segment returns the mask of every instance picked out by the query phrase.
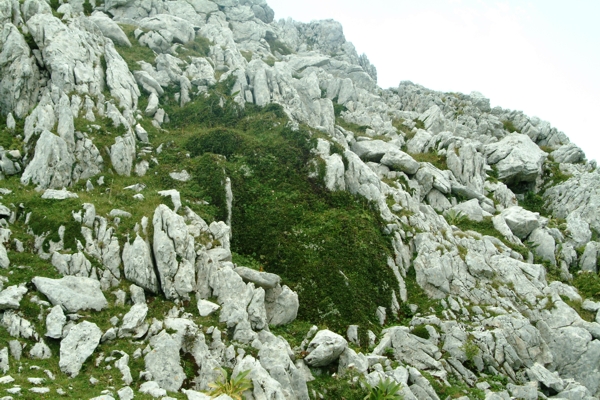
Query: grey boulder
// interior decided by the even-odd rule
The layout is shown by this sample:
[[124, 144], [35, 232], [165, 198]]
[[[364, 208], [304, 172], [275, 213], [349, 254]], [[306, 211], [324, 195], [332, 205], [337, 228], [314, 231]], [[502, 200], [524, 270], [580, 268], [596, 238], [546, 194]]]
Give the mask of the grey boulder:
[[0, 292], [0, 310], [13, 309], [18, 309], [21, 301], [23, 297], [27, 292], [27, 288], [23, 285], [18, 286], [10, 286]]
[[95, 350], [99, 344], [102, 333], [96, 324], [86, 321], [72, 327], [69, 331], [68, 335], [61, 341], [59, 366], [62, 372], [74, 377], [78, 375], [83, 364], [87, 359]]
[[257, 271], [250, 268], [244, 267], [238, 267], [233, 270], [246, 282], [253, 282], [257, 286], [263, 287], [265, 289], [275, 288], [279, 284], [281, 279], [278, 275], [270, 273]]
[[131, 43], [123, 31], [118, 24], [111, 19], [105, 14], [96, 10], [89, 18], [100, 30], [104, 36], [112, 40], [116, 45], [131, 47]]
[[498, 178], [506, 183], [530, 182], [534, 182], [541, 173], [543, 164], [548, 154], [543, 151], [526, 135], [514, 133], [507, 136], [498, 142], [490, 144], [485, 147], [485, 152], [488, 164], [493, 165], [497, 168], [498, 174]]
[[174, 338], [163, 330], [156, 336], [152, 338], [150, 343], [152, 350], [145, 356], [145, 364], [146, 368], [152, 375], [153, 380], [163, 389], [170, 391], [178, 391], [181, 387], [182, 383], [186, 376], [184, 371], [180, 364], [180, 355], [179, 353], [180, 347]]
[[380, 161], [383, 165], [390, 167], [390, 169], [404, 172], [411, 175], [416, 173], [420, 166], [420, 164], [409, 155], [401, 150], [395, 149], [384, 154]]
[[310, 366], [315, 367], [327, 366], [337, 360], [347, 347], [347, 341], [341, 336], [329, 330], [321, 330], [316, 334], [307, 347], [308, 356], [305, 358], [305, 362]]
[[532, 231], [540, 226], [539, 218], [539, 214], [528, 211], [519, 206], [513, 206], [502, 211], [501, 215], [514, 235], [521, 239], [526, 238]]
[[107, 307], [108, 303], [100, 288], [100, 283], [96, 280], [85, 277], [66, 276], [60, 279], [53, 279], [42, 277], [34, 277], [32, 280], [37, 289], [47, 297], [53, 305], [60, 305], [69, 312], [74, 312], [91, 309], [99, 311]]

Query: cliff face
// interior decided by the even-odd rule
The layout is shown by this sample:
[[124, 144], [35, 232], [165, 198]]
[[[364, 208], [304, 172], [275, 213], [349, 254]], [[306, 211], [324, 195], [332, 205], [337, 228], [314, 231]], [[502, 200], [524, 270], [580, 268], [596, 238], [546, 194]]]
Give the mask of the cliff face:
[[600, 280], [598, 276], [600, 183], [596, 164], [586, 162], [583, 152], [547, 122], [491, 105], [481, 94], [438, 93], [406, 81], [386, 91], [377, 86], [377, 69], [345, 39], [341, 24], [330, 20], [307, 23], [274, 19], [274, 13], [264, 0], [87, 1], [0, 0], [0, 167], [2, 174], [0, 216], [0, 367], [6, 376], [0, 379], [10, 394], [48, 393], [50, 397], [129, 399], [135, 397], [207, 398], [202, 392], [227, 381], [227, 371], [250, 382], [247, 399], [362, 398], [385, 379], [400, 384], [404, 399], [473, 398], [544, 398], [595, 399], [600, 395]]

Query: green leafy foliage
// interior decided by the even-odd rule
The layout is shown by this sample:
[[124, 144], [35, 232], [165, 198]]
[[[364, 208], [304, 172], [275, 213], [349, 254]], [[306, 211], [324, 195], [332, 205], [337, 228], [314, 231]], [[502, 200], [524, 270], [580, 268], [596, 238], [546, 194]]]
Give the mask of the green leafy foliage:
[[591, 299], [595, 301], [600, 301], [600, 275], [590, 272], [580, 272], [575, 275], [572, 284], [577, 288], [579, 292], [584, 298]]
[[83, 10], [85, 15], [87, 16], [91, 15], [94, 9], [92, 5], [89, 0], [84, 0], [83, 5]]
[[165, 105], [172, 122], [165, 128], [178, 134], [172, 137], [171, 159], [163, 159], [170, 164], [177, 163], [177, 148], [188, 151], [195, 193], [211, 204], [213, 218], [225, 220], [227, 213], [223, 183], [227, 177], [231, 179], [233, 194], [232, 247], [239, 255], [253, 259], [266, 271], [279, 274], [285, 283], [298, 293], [300, 302], [299, 319], [309, 319], [340, 331], [353, 323], [368, 327], [372, 324], [377, 306], [390, 304], [393, 273], [387, 266], [387, 257], [392, 254], [389, 240], [382, 232], [379, 214], [369, 203], [346, 192], [328, 192], [320, 180], [309, 180], [309, 164], [316, 141], [306, 128], [293, 131], [281, 106], [274, 104], [261, 108], [247, 104], [243, 110], [234, 102], [230, 93], [232, 81], [221, 82], [207, 97], [199, 97], [184, 107]]
[[209, 393], [213, 399], [224, 394], [235, 400], [242, 400], [243, 393], [248, 390], [251, 390], [253, 386], [251, 380], [246, 376], [252, 371], [248, 370], [239, 373], [234, 377], [227, 379], [227, 371], [222, 368], [223, 374], [222, 379], [221, 379], [208, 385], [212, 388]]
[[382, 380], [375, 386], [368, 386], [369, 393], [364, 397], [364, 400], [389, 400], [402, 399], [402, 396], [398, 393], [401, 388], [401, 384], [395, 382], [388, 378], [384, 379], [386, 380]]
[[196, 36], [195, 39], [187, 43], [180, 47], [178, 51], [181, 56], [198, 57], [207, 57], [210, 52], [210, 47], [213, 43], [207, 38], [202, 36]]
[[465, 216], [463, 212], [454, 210], [450, 210], [444, 214], [445, 217], [447, 221], [450, 225], [455, 225], [459, 224], [463, 222], [467, 219], [466, 214]]
[[548, 213], [545, 207], [545, 202], [542, 196], [538, 193], [531, 191], [527, 191], [524, 196], [524, 200], [521, 202], [521, 206], [528, 210], [533, 212], [537, 212], [543, 215]]
[[416, 325], [411, 332], [414, 335], [422, 338], [427, 340], [430, 338], [430, 334], [425, 325]]

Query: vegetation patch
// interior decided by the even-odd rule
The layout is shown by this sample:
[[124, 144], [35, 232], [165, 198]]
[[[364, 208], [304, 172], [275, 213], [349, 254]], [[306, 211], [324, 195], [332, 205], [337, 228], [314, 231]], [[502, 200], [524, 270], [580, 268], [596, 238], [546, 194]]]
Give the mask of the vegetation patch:
[[168, 164], [179, 163], [174, 156], [184, 150], [189, 153], [196, 191], [211, 204], [214, 218], [225, 219], [227, 211], [223, 183], [228, 176], [231, 180], [233, 192], [232, 247], [238, 254], [256, 261], [266, 271], [279, 274], [285, 283], [300, 294], [299, 320], [310, 320], [343, 332], [350, 323], [374, 329], [375, 310], [379, 306], [388, 306], [391, 302], [391, 283], [395, 281], [392, 271], [387, 267], [387, 258], [392, 252], [389, 239], [381, 230], [382, 223], [377, 211], [369, 203], [346, 192], [328, 192], [321, 182], [308, 178], [308, 166], [316, 140], [304, 126], [295, 131], [290, 128], [285, 114], [279, 105], [273, 104], [260, 108], [250, 105], [241, 110], [228, 94], [233, 81], [218, 84], [208, 97], [200, 97], [182, 108], [166, 105], [172, 122], [165, 128], [178, 133], [170, 144]]
[[432, 150], [426, 153], [409, 153], [416, 161], [421, 162], [428, 162], [430, 163], [440, 170], [446, 170], [447, 166], [446, 157], [443, 155], [438, 154], [438, 151]]
[[515, 127], [514, 123], [510, 120], [503, 120], [502, 122], [504, 129], [510, 133], [515, 133], [513, 132], [521, 133], [521, 131]]
[[132, 45], [131, 47], [123, 46], [116, 44], [115, 48], [125, 61], [127, 64], [130, 71], [134, 71], [141, 70], [141, 68], [137, 61], [145, 61], [153, 64], [156, 55], [153, 50], [146, 46], [142, 46], [135, 37], [134, 32], [138, 27], [131, 25], [124, 24], [120, 26]]

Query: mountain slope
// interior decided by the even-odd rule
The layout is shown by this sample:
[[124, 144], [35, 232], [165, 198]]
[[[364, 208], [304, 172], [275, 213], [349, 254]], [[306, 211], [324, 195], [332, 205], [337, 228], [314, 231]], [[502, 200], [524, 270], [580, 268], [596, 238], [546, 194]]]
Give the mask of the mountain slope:
[[341, 25], [332, 20], [301, 23], [290, 20], [274, 21], [274, 13], [263, 0], [58, 2], [0, 0], [0, 131], [2, 186], [0, 265], [2, 269], [0, 366], [13, 393], [89, 398], [171, 397], [197, 399], [215, 383], [247, 371], [252, 387], [244, 396], [257, 399], [362, 398], [385, 379], [400, 383], [404, 398], [537, 398], [598, 398], [600, 377], [600, 281], [598, 277], [598, 171], [579, 148], [547, 122], [491, 105], [481, 94], [438, 93], [406, 81], [387, 91], [377, 87], [377, 70], [345, 40]]

